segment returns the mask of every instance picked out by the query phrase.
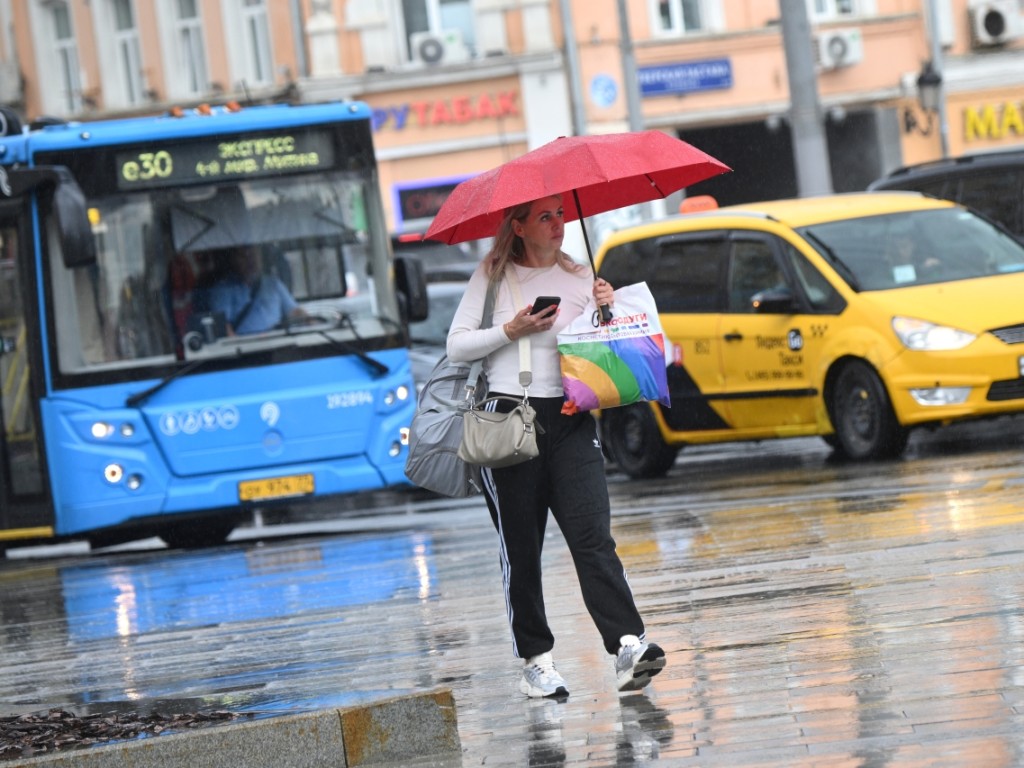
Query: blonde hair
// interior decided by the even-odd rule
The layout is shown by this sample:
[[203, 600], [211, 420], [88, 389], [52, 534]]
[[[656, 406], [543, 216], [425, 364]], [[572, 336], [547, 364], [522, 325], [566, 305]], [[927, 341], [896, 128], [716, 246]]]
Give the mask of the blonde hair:
[[[523, 241], [514, 231], [514, 222], [521, 222], [528, 216], [534, 201], [529, 201], [506, 209], [492, 246], [486, 257], [488, 273], [492, 282], [500, 280], [508, 263], [521, 263], [525, 257], [525, 249]], [[567, 272], [577, 272], [582, 268], [564, 253], [560, 249], [556, 256], [556, 263]], [[553, 195], [560, 200], [562, 195]]]

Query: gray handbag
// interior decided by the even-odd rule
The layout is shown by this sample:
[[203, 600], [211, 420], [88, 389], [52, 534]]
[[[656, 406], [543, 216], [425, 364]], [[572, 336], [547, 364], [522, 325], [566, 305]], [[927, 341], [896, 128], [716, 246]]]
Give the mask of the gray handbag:
[[[483, 491], [479, 466], [467, 463], [458, 454], [463, 435], [463, 415], [473, 405], [477, 391], [487, 393], [487, 382], [482, 370], [483, 360], [475, 360], [472, 364], [451, 362], [446, 355], [441, 357], [419, 395], [416, 412], [410, 426], [409, 449], [405, 470], [406, 477], [417, 486], [446, 496], [458, 498], [472, 496]], [[492, 283], [488, 290], [482, 317], [481, 328], [491, 327], [496, 288]]]
[[[528, 400], [528, 391], [532, 378], [529, 337], [523, 336], [518, 340], [520, 369], [519, 380], [524, 392], [521, 399], [503, 395], [490, 397], [474, 405], [463, 414], [462, 440], [458, 450], [458, 457], [472, 465], [494, 468], [508, 467], [535, 458], [538, 454], [536, 413]], [[514, 269], [510, 268], [505, 273], [517, 306], [523, 303]], [[501, 401], [517, 403], [510, 411], [503, 413], [496, 412], [495, 407]]]
[[[525, 396], [522, 400], [505, 396], [494, 396], [483, 401], [463, 414], [463, 431], [458, 456], [469, 464], [495, 468], [511, 466], [536, 457], [539, 453], [536, 437], [535, 411]], [[488, 405], [501, 400], [516, 402], [515, 407], [506, 414], [487, 409]]]

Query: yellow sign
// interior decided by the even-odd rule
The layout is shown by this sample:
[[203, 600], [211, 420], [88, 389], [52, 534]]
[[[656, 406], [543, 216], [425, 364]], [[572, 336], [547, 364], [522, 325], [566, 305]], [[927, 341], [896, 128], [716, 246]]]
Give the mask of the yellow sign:
[[1012, 136], [1024, 138], [1024, 114], [1022, 114], [1022, 104], [1008, 101], [1001, 104], [988, 104], [978, 107], [965, 107], [963, 111], [964, 125], [964, 137], [966, 142], [982, 140], [1002, 140]]

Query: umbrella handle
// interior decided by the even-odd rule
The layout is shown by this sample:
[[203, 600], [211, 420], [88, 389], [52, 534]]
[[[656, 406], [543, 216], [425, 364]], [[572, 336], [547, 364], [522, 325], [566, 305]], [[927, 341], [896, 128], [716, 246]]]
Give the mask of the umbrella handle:
[[[588, 256], [595, 279], [597, 275], [597, 270], [594, 262], [593, 253], [590, 243], [577, 190], [572, 190], [578, 217], [581, 227]], [[601, 323], [607, 323], [611, 321], [612, 317], [612, 313], [608, 305], [599, 306]]]

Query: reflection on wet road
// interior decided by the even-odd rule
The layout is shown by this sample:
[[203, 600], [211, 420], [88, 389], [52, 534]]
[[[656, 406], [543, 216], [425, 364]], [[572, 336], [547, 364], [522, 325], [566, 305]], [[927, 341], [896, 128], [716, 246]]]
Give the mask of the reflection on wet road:
[[405, 529], [368, 533], [373, 517], [361, 517], [357, 532], [234, 544], [198, 553], [163, 551], [97, 554], [86, 558], [10, 561], [0, 565], [0, 715], [68, 705], [100, 709], [116, 702], [139, 707], [166, 700], [271, 713], [347, 703], [353, 699], [447, 686], [455, 692], [465, 765], [1017, 766], [1024, 762], [1024, 569], [1024, 477], [1019, 430], [1000, 433], [989, 428], [969, 447], [949, 437], [917, 445], [899, 462], [869, 465], [835, 464], [818, 440], [685, 451], [669, 478], [639, 484], [611, 474], [616, 538], [650, 634], [669, 652], [669, 666], [644, 694], [618, 695], [611, 666], [579, 597], [570, 558], [555, 528], [547, 541], [545, 591], [559, 668], [573, 692], [566, 702], [524, 700], [516, 690], [519, 663], [511, 658], [493, 530], [479, 501], [422, 504], [386, 497]]

